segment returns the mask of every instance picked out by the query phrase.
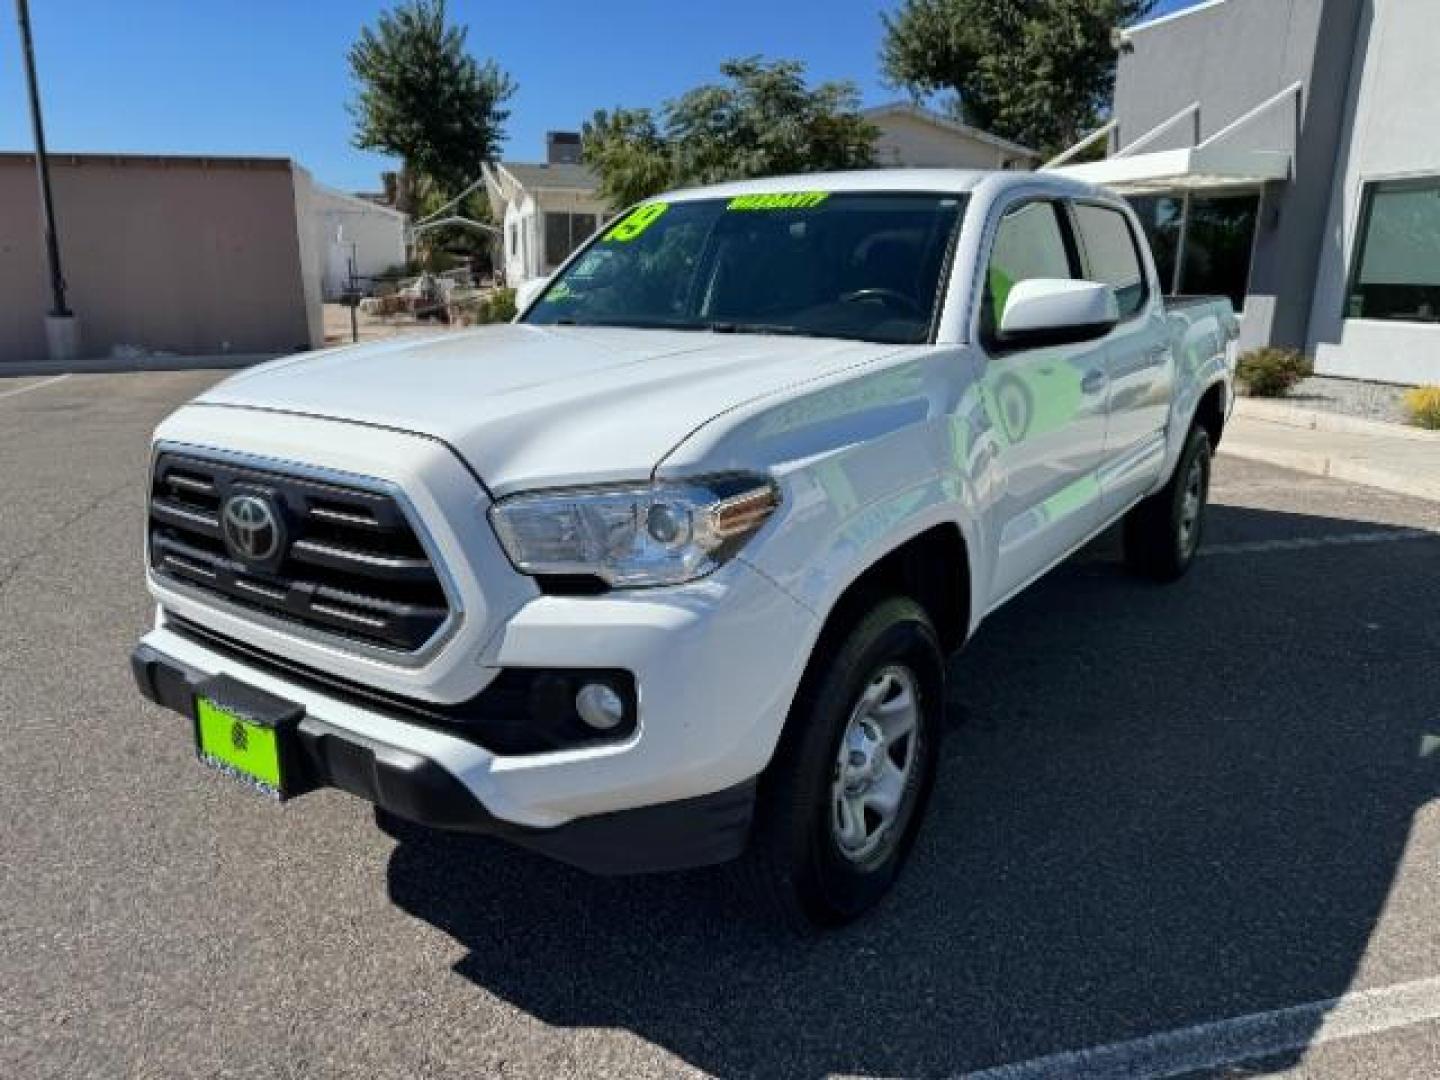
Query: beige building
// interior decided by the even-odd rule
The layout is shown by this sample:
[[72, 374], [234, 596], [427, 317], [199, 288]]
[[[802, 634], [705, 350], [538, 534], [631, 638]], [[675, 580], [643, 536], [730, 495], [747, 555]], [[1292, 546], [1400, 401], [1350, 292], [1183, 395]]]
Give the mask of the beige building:
[[[51, 174], [68, 299], [80, 322], [80, 356], [102, 357], [133, 348], [193, 355], [279, 353], [319, 346], [323, 340], [321, 282], [325, 256], [313, 220], [313, 188], [308, 172], [286, 159], [51, 154]], [[45, 319], [50, 303], [33, 154], [0, 153], [0, 326], [0, 364], [42, 360], [46, 357]]]
[[881, 132], [875, 146], [878, 164], [885, 166], [1028, 170], [1038, 167], [1042, 158], [1038, 152], [908, 102], [895, 102], [866, 110], [864, 116]]

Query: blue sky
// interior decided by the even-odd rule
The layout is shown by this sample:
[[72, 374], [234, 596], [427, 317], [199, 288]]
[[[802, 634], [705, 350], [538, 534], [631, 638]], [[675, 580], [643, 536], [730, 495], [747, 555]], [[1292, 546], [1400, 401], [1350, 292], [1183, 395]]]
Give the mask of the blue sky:
[[[358, 32], [385, 4], [380, 0], [30, 0], [50, 145], [54, 150], [290, 156], [306, 166], [320, 181], [349, 189], [376, 189], [386, 158], [351, 149], [346, 49]], [[451, 0], [452, 17], [469, 25], [472, 50], [497, 59], [519, 82], [504, 156], [522, 160], [541, 158], [545, 130], [576, 127], [597, 107], [653, 105], [713, 76], [723, 58], [754, 53], [802, 59], [815, 79], [853, 78], [869, 105], [899, 96], [882, 82], [878, 69], [879, 12], [897, 6], [892, 0], [730, 0], [694, 20], [673, 0], [540, 0], [501, 4], [488, 0]], [[13, 5], [0, 0], [0, 149], [29, 149], [31, 144]], [[1189, 6], [1198, 0], [1162, 0], [1161, 11]]]

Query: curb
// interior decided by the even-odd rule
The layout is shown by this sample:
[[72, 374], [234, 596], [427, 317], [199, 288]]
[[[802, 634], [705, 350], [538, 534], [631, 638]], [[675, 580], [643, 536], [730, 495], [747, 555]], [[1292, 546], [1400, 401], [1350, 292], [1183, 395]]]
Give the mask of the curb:
[[1379, 489], [1406, 496], [1440, 503], [1440, 476], [1429, 477], [1406, 473], [1367, 462], [1338, 456], [1248, 443], [1228, 433], [1220, 447], [1220, 454], [1251, 460], [1317, 476]]
[[1276, 400], [1247, 397], [1236, 397], [1234, 414], [1256, 420], [1309, 430], [1347, 434], [1374, 435], [1423, 441], [1440, 441], [1440, 431], [1433, 431], [1402, 424], [1373, 420], [1322, 410], [1308, 409]]
[[74, 374], [104, 374], [199, 370], [227, 370], [248, 367], [288, 354], [277, 353], [273, 354], [223, 354], [199, 356], [158, 356], [130, 358], [107, 358], [83, 359], [62, 364], [50, 361], [18, 362], [0, 361], [0, 378]]

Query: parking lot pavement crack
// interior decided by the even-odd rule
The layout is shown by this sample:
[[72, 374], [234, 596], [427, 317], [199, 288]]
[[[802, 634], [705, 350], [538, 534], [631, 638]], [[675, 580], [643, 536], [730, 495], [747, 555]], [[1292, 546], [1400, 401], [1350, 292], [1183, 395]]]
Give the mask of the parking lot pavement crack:
[[127, 479], [105, 490], [84, 504], [79, 510], [44, 533], [29, 550], [18, 556], [10, 566], [0, 571], [0, 594], [4, 593], [26, 567], [50, 547], [51, 541], [61, 536], [91, 514], [119, 496], [132, 491], [134, 486], [133, 479]]

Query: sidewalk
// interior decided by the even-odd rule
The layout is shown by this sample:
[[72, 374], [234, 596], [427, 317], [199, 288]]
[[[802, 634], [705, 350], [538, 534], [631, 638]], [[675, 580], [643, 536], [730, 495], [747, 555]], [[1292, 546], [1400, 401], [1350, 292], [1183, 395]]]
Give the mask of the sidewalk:
[[1440, 501], [1440, 434], [1397, 425], [1315, 413], [1276, 402], [1241, 399], [1221, 441], [1221, 453], [1419, 498]]

